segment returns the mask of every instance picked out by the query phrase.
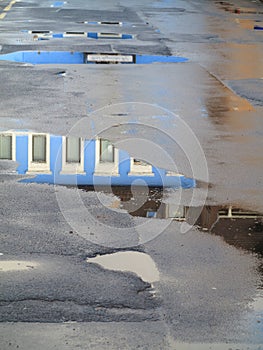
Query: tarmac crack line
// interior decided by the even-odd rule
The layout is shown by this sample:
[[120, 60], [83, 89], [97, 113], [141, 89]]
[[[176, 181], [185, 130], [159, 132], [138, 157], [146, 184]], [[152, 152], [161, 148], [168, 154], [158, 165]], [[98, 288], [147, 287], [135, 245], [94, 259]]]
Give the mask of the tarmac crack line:
[[[77, 306], [89, 306], [95, 309], [97, 308], [104, 309], [122, 309], [136, 311], [134, 310], [139, 310], [143, 311], [149, 309], [146, 307], [134, 307], [123, 304], [109, 303], [102, 304], [100, 303], [80, 303], [72, 299], [57, 299], [35, 298], [23, 298], [21, 299], [13, 300], [9, 301], [5, 300], [0, 300], [0, 307], [11, 305], [15, 303], [26, 302], [37, 302], [58, 303], [64, 303], [69, 302], [74, 304]], [[153, 305], [152, 309], [158, 308], [158, 306]]]

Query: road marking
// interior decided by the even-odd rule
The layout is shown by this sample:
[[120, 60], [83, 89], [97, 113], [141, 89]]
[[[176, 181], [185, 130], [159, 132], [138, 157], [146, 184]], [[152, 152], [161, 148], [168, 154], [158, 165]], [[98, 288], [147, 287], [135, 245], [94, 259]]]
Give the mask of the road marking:
[[9, 11], [16, 2], [16, 0], [12, 0], [4, 9], [4, 11], [7, 11], [5, 12]]
[[[6, 12], [10, 11], [10, 10], [12, 7], [16, 2], [16, 0], [12, 0], [3, 10], [4, 12], [0, 14], [0, 20], [4, 19], [7, 13]], [[0, 1], [4, 1], [2, 0], [0, 0]]]

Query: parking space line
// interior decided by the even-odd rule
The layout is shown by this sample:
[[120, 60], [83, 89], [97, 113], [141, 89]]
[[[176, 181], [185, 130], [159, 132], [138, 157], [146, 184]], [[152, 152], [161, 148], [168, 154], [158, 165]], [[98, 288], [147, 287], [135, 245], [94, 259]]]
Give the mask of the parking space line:
[[4, 9], [5, 12], [9, 11], [16, 2], [16, 0], [12, 0]]
[[[8, 11], [10, 11], [10, 10], [12, 7], [16, 2], [16, 0], [12, 0], [2, 11], [3, 11], [0, 15], [0, 20], [4, 19], [5, 18]], [[4, 0], [0, 0], [0, 2], [2, 1]]]

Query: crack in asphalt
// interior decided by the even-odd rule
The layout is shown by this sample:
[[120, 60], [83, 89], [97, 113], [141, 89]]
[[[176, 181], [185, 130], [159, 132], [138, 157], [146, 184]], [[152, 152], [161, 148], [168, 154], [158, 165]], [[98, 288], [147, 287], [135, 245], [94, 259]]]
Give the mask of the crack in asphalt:
[[77, 306], [89, 306], [95, 309], [98, 308], [107, 310], [108, 309], [117, 309], [117, 310], [121, 309], [132, 310], [132, 311], [139, 310], [137, 311], [143, 310], [156, 309], [160, 306], [158, 305], [154, 305], [153, 304], [151, 308], [143, 307], [134, 307], [123, 304], [107, 303], [103, 304], [97, 303], [85, 303], [77, 302], [73, 299], [64, 299], [66, 300], [58, 299], [57, 299], [35, 298], [26, 298], [22, 299], [14, 300], [10, 301], [0, 300], [0, 306], [4, 306], [11, 305], [15, 303], [26, 302], [37, 302], [58, 303], [65, 303], [67, 302], [72, 303]]

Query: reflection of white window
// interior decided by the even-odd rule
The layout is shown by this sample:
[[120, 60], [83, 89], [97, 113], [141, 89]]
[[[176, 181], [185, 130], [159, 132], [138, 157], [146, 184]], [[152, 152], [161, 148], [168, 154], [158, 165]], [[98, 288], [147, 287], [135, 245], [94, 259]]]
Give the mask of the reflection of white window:
[[69, 163], [80, 163], [80, 148], [81, 142], [80, 138], [72, 137], [67, 137], [66, 140], [66, 162]]
[[114, 163], [114, 146], [107, 140], [100, 139], [99, 141], [100, 143], [99, 148], [100, 146], [100, 157], [99, 159], [101, 163]]
[[15, 160], [15, 142], [16, 140], [15, 135], [7, 133], [2, 133], [4, 134], [0, 134], [0, 159], [13, 160]]
[[62, 140], [62, 169], [61, 173], [68, 174], [84, 173], [84, 140], [80, 138], [76, 137], [63, 137]]
[[46, 136], [44, 135], [33, 135], [32, 138], [32, 161], [35, 162], [41, 162], [46, 163]]
[[154, 176], [154, 174], [152, 171], [152, 166], [149, 164], [138, 159], [131, 158], [130, 163], [130, 171], [128, 175], [133, 176]]
[[50, 173], [50, 135], [48, 134], [31, 134], [31, 132], [28, 136], [28, 172], [31, 173]]
[[108, 176], [114, 176], [119, 175], [118, 168], [119, 164], [118, 163], [119, 159], [118, 154], [118, 150], [107, 140], [102, 139], [98, 139], [97, 141], [96, 139], [96, 149], [95, 153], [96, 158], [95, 163], [95, 175]]

